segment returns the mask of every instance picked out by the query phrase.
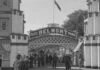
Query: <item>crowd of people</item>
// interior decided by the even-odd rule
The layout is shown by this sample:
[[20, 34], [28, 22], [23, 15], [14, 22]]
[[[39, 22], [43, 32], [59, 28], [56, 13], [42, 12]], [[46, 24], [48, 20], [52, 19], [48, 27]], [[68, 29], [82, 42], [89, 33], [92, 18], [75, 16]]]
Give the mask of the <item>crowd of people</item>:
[[[27, 56], [21, 56], [20, 54], [18, 55], [17, 56], [13, 66], [14, 66], [14, 70], [28, 70], [29, 68], [33, 68], [34, 70], [34, 67], [42, 67], [46, 65], [50, 65], [54, 68], [56, 68], [57, 64], [59, 61], [59, 59], [56, 53], [50, 54], [45, 53], [43, 52], [39, 52], [41, 53], [30, 55], [29, 57]], [[71, 57], [68, 55], [64, 55], [63, 57], [63, 61], [65, 64], [66, 70], [70, 70], [71, 68]]]

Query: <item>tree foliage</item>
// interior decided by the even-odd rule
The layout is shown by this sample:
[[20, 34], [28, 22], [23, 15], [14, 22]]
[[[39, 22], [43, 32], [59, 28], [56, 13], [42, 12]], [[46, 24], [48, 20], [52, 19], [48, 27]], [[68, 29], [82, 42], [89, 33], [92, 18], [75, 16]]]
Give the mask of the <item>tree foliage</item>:
[[69, 19], [65, 21], [63, 27], [68, 30], [73, 31], [77, 31], [79, 36], [83, 36], [84, 34], [84, 21], [87, 17], [88, 15], [88, 11], [82, 10], [78, 10], [68, 15], [68, 17]]

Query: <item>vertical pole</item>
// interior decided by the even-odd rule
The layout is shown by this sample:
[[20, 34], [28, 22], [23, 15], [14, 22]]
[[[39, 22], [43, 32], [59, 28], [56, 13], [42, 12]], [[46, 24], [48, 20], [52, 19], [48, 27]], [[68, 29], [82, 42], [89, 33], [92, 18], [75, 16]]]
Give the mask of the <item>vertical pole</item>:
[[53, 0], [53, 24], [54, 22], [54, 18], [55, 20], [54, 14], [54, 10], [55, 12], [54, 7], [55, 9], [54, 3], [55, 5], [55, 0]]
[[100, 10], [100, 0], [97, 1], [99, 1], [98, 4], [98, 13]]
[[[92, 62], [93, 64], [92, 59], [92, 52], [93, 54], [92, 49], [93, 46], [92, 45], [90, 46], [91, 52], [91, 67], [93, 66]], [[92, 44], [93, 43], [92, 38], [91, 36], [90, 38], [90, 43]]]

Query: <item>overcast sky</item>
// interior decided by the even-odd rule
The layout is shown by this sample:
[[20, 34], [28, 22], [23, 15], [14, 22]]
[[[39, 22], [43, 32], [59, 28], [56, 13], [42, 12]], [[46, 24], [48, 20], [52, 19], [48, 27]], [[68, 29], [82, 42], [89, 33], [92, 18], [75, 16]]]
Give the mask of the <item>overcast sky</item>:
[[[25, 26], [25, 33], [27, 33], [27, 31], [31, 30], [35, 30], [41, 28], [46, 27], [48, 23], [53, 23], [53, 0], [22, 0], [21, 7], [22, 10], [24, 11], [26, 23]], [[67, 15], [75, 11], [76, 10], [81, 9], [85, 10], [87, 9], [86, 0], [56, 0], [60, 6], [62, 10], [60, 12], [56, 6], [54, 6], [54, 22], [60, 24], [61, 26], [66, 18], [67, 20]]]

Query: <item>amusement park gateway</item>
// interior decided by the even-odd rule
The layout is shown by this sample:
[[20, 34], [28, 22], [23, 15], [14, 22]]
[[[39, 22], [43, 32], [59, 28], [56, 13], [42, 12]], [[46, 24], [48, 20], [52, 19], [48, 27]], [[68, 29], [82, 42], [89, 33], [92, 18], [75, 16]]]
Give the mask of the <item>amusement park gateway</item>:
[[[64, 55], [67, 54], [73, 55], [72, 56], [73, 62], [74, 65], [78, 65], [76, 58], [74, 59], [73, 57], [77, 55], [75, 55], [72, 53], [74, 53], [73, 51], [77, 45], [78, 41], [77, 37], [77, 33], [75, 32], [68, 31], [63, 28], [59, 26], [56, 26], [59, 24], [51, 23], [46, 27], [41, 29], [30, 31], [29, 44], [29, 50], [28, 48], [29, 52], [29, 55], [39, 54], [41, 50], [42, 52], [43, 50], [44, 54], [53, 55], [55, 53], [57, 54], [59, 58], [61, 58], [62, 61]], [[78, 56], [79, 54], [77, 53]]]
[[[100, 0], [87, 0], [88, 6], [88, 20], [85, 22], [84, 27], [85, 28], [84, 32], [84, 36], [79, 38], [77, 36], [77, 32], [68, 31], [61, 27], [57, 24], [53, 23], [51, 23], [48, 27], [36, 30], [31, 30], [29, 35], [25, 34], [24, 31], [24, 25], [25, 23], [23, 11], [21, 11], [20, 6], [21, 0], [2, 0], [2, 3], [1, 0], [0, 1], [0, 59], [2, 63], [1, 62], [1, 67], [13, 67], [14, 63], [15, 59], [16, 61], [16, 56], [19, 54], [23, 56], [31, 56], [35, 53], [38, 54], [38, 51], [42, 51], [46, 52], [50, 51], [50, 53], [54, 51], [58, 51], [62, 53], [71, 54], [72, 56], [73, 65], [78, 66], [80, 66], [80, 62], [84, 67], [96, 68], [100, 68]], [[43, 48], [44, 50], [42, 50]]]

